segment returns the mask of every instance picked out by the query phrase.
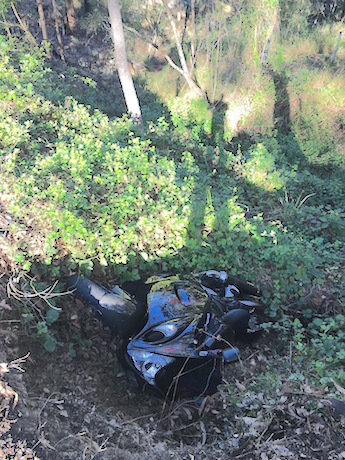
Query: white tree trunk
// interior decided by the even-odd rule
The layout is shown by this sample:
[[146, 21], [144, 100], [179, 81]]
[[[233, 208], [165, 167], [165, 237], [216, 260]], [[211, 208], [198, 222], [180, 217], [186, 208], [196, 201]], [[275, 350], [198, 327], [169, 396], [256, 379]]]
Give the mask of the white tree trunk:
[[[179, 58], [181, 64], [182, 72], [181, 72], [185, 79], [190, 89], [200, 97], [204, 97], [205, 96], [203, 91], [196, 83], [193, 79], [187, 65], [185, 57], [182, 46], [179, 30], [171, 13], [167, 0], [162, 0], [163, 5], [167, 14], [175, 37], [177, 50]], [[167, 61], [170, 63], [171, 59]]]
[[128, 111], [134, 123], [142, 125], [141, 111], [138, 99], [131, 74], [129, 69], [126, 52], [125, 41], [120, 8], [119, 0], [108, 0], [108, 9], [110, 18], [113, 41], [114, 45], [115, 55], [118, 73], [120, 80]]

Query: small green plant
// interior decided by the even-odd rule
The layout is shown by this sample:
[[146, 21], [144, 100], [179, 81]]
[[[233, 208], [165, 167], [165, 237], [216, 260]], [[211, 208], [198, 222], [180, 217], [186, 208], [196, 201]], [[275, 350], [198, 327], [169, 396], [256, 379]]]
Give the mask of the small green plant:
[[48, 326], [49, 322], [48, 324], [45, 320], [41, 322], [37, 323], [35, 327], [36, 329], [33, 333], [33, 337], [35, 337], [39, 339], [42, 343], [45, 349], [49, 352], [54, 352], [56, 348], [57, 345], [62, 345], [62, 343], [57, 340], [55, 336], [56, 335], [56, 331], [52, 331]]
[[75, 358], [77, 356], [77, 352], [78, 348], [83, 348], [81, 349], [90, 348], [92, 345], [92, 340], [81, 337], [79, 334], [74, 334], [71, 340], [68, 344], [68, 348], [69, 354], [71, 358]]
[[249, 181], [253, 184], [269, 191], [281, 189], [284, 185], [285, 181], [281, 174], [281, 172], [277, 169], [274, 157], [266, 148], [263, 144], [259, 143], [248, 152], [248, 157], [240, 163], [239, 172]]
[[[332, 384], [333, 380], [343, 385], [345, 381], [345, 374], [344, 370], [345, 356], [344, 350], [345, 346], [345, 335], [344, 331], [345, 317], [341, 314], [334, 316], [336, 317], [323, 319], [317, 317], [309, 321], [307, 326], [303, 326], [299, 319], [295, 319], [293, 325], [293, 337], [291, 342], [293, 347], [293, 357], [296, 367], [303, 366], [304, 370], [304, 378], [308, 374], [309, 381], [315, 384], [320, 384], [326, 387]], [[300, 379], [303, 374], [297, 369], [289, 376], [293, 380]]]
[[190, 100], [181, 97], [172, 99], [169, 104], [169, 108], [171, 112], [171, 119], [177, 133], [183, 140], [184, 138], [195, 143], [202, 143], [206, 136], [211, 133], [212, 117], [211, 110], [210, 110], [206, 101], [201, 99], [195, 100]]
[[57, 332], [51, 326], [57, 322], [60, 316], [60, 309], [56, 305], [56, 298], [61, 295], [58, 291], [56, 282], [52, 285], [42, 282], [38, 282], [33, 278], [27, 275], [22, 271], [19, 275], [11, 277], [8, 283], [7, 289], [10, 297], [12, 297], [18, 301], [21, 307], [22, 312], [21, 314], [24, 325], [28, 334], [39, 340], [47, 351], [53, 352], [57, 346], [63, 344], [56, 338]]

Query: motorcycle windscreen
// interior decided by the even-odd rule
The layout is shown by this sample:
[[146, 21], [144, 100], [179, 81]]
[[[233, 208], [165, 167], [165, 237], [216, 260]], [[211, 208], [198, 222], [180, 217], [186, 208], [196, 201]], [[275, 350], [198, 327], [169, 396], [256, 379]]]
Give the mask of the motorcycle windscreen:
[[202, 313], [208, 298], [207, 294], [196, 285], [187, 282], [177, 281], [174, 277], [171, 280], [167, 279], [154, 285], [147, 297], [149, 317], [148, 323], [151, 325], [156, 323], [178, 318], [198, 316]]

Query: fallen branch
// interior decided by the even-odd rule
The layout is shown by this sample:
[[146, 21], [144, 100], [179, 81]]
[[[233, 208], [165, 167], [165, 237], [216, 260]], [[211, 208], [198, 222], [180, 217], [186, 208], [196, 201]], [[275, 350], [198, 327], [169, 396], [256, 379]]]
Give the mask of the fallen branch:
[[[7, 284], [7, 293], [8, 297], [13, 297], [17, 300], [22, 301], [27, 301], [33, 299], [40, 299], [47, 303], [50, 308], [60, 311], [61, 309], [57, 307], [53, 306], [49, 300], [56, 297], [60, 297], [64, 295], [70, 294], [70, 292], [68, 291], [60, 293], [53, 292], [57, 285], [59, 281], [54, 281], [53, 285], [49, 286], [41, 291], [38, 291], [34, 285], [34, 278], [29, 277], [26, 273], [20, 273], [18, 276], [10, 278]], [[21, 280], [24, 280], [24, 288], [19, 288], [18, 286]], [[25, 289], [25, 287], [29, 282], [31, 292]]]
[[19, 366], [23, 363], [26, 362], [27, 358], [30, 356], [30, 352], [29, 352], [24, 356], [16, 359], [8, 363], [2, 362], [4, 363], [0, 363], [0, 375], [4, 373], [8, 373], [11, 369], [15, 369], [21, 372], [26, 372]]

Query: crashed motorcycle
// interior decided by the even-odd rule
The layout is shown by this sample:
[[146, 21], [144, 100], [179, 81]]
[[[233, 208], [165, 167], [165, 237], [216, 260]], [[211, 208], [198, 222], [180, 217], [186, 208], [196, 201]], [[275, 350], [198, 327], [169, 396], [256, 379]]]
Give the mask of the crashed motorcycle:
[[240, 355], [239, 349], [233, 346], [238, 341], [251, 341], [261, 333], [258, 315], [263, 306], [259, 299], [261, 294], [257, 287], [221, 271], [211, 270], [194, 275], [157, 276], [135, 282], [124, 283], [122, 287], [116, 286], [111, 290], [99, 285], [88, 279], [74, 275], [69, 280], [69, 286], [73, 291], [74, 295], [89, 304], [103, 323], [122, 339], [121, 360], [131, 381], [138, 387], [152, 389], [164, 396], [169, 398], [193, 396], [200, 397], [215, 393], [222, 379], [224, 364], [233, 362], [239, 359]]

